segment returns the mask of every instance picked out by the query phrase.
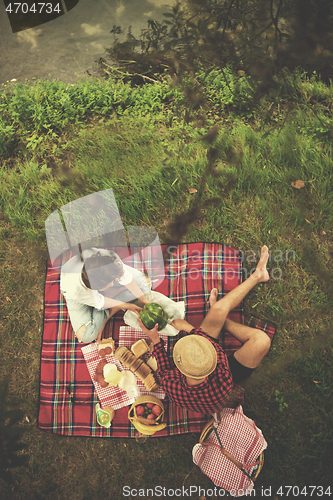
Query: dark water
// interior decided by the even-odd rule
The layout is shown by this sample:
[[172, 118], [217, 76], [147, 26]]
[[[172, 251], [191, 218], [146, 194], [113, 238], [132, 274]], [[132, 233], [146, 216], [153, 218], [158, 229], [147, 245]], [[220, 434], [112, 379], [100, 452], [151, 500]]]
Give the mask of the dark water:
[[174, 4], [174, 0], [80, 0], [77, 6], [62, 16], [37, 27], [13, 33], [5, 9], [4, 2], [0, 0], [0, 83], [5, 83], [13, 79], [23, 83], [25, 79], [41, 78], [46, 79], [57, 79], [67, 82], [73, 83], [81, 77], [87, 77], [87, 70], [92, 73], [96, 67], [95, 61], [105, 54], [105, 47], [110, 47], [113, 41], [113, 36], [110, 32], [114, 25], [119, 26], [127, 32], [127, 28], [131, 25], [133, 34], [139, 36], [141, 28], [147, 28], [147, 21], [150, 17], [155, 20], [163, 20], [162, 12], [169, 12], [169, 6]]

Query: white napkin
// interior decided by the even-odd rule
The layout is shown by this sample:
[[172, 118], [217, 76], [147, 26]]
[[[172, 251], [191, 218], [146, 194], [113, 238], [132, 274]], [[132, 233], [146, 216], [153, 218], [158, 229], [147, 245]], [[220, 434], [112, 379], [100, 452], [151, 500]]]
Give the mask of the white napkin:
[[[147, 298], [163, 307], [168, 316], [168, 321], [171, 321], [175, 319], [185, 319], [185, 301], [175, 302], [161, 293], [155, 291], [151, 291], [146, 294]], [[124, 322], [128, 325], [132, 327], [140, 330], [140, 328], [137, 315], [133, 311], [127, 310], [124, 316]], [[167, 324], [165, 328], [159, 332], [169, 336], [175, 336], [180, 332], [172, 326]]]

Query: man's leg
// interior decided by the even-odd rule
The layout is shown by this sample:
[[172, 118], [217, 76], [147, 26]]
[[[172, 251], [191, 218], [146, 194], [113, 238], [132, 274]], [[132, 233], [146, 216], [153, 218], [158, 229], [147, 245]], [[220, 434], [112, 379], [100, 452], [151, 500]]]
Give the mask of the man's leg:
[[217, 291], [212, 290], [210, 301], [211, 307], [207, 315], [200, 326], [205, 333], [217, 339], [229, 313], [232, 310], [241, 302], [254, 286], [258, 283], [268, 281], [269, 275], [266, 269], [266, 265], [269, 257], [269, 254], [267, 246], [263, 246], [261, 250], [261, 257], [255, 272], [245, 281], [243, 283], [232, 290], [224, 297], [218, 301], [216, 301], [216, 295]]
[[248, 368], [256, 368], [264, 357], [268, 354], [271, 343], [269, 336], [261, 330], [242, 325], [227, 318], [225, 322], [224, 327], [227, 331], [243, 344], [234, 354], [234, 357], [239, 363]]

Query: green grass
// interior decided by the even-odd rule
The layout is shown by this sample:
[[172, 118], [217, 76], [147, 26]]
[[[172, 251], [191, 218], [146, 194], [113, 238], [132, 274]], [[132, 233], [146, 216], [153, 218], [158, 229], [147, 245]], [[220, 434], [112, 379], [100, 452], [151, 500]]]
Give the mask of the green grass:
[[[169, 88], [166, 83], [134, 89], [119, 85], [116, 93], [112, 83], [88, 82], [69, 87], [57, 82], [41, 82], [33, 86], [13, 86], [12, 92], [2, 94], [2, 161], [0, 171], [0, 257], [1, 280], [0, 323], [2, 380], [9, 381], [8, 406], [18, 405], [27, 417], [18, 424], [26, 430], [23, 441], [27, 446], [28, 464], [13, 471], [14, 485], [7, 485], [0, 480], [1, 497], [7, 499], [122, 498], [122, 486], [128, 484], [134, 488], [160, 486], [179, 488], [194, 485], [208, 488], [213, 485], [192, 462], [191, 451], [199, 435], [187, 435], [164, 439], [150, 439], [143, 443], [129, 440], [107, 440], [53, 436], [41, 432], [36, 426], [37, 419], [43, 295], [47, 251], [44, 227], [45, 220], [53, 211], [72, 200], [108, 188], [113, 189], [124, 224], [151, 226], [158, 230], [161, 242], [211, 241], [229, 244], [244, 251], [244, 278], [255, 265], [253, 254], [265, 243], [271, 250], [271, 281], [253, 290], [246, 300], [246, 312], [275, 323], [278, 330], [271, 351], [249, 383], [244, 410], [262, 430], [268, 443], [265, 466], [258, 479], [257, 497], [262, 486], [325, 484], [330, 480], [329, 457], [332, 444], [332, 343], [331, 328], [333, 299], [332, 280], [333, 157], [329, 122], [333, 89], [315, 81], [303, 81], [296, 75], [294, 93], [281, 89], [281, 106], [265, 125], [263, 118], [274, 95], [264, 97], [258, 105], [245, 109], [221, 105], [210, 91], [205, 120], [184, 121], [186, 101], [176, 88]], [[215, 123], [219, 132], [214, 141], [202, 138]], [[305, 187], [298, 190], [290, 184], [298, 179], [304, 181]], [[198, 190], [194, 195], [187, 192], [192, 186]], [[34, 148], [28, 142], [35, 133]]]

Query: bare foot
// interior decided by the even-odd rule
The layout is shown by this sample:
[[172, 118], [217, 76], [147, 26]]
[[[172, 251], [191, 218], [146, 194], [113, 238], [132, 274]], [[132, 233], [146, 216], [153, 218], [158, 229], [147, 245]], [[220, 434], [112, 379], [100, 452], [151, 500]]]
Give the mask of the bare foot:
[[217, 298], [218, 292], [216, 288], [213, 288], [211, 291], [209, 299], [210, 308], [211, 307], [217, 302]]
[[262, 282], [267, 282], [269, 279], [269, 274], [266, 268], [267, 263], [269, 258], [269, 254], [268, 247], [264, 245], [261, 250], [261, 256], [256, 269], [255, 273], [254, 273], [261, 283]]

